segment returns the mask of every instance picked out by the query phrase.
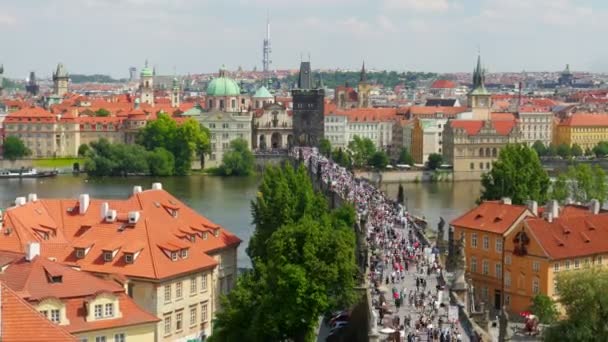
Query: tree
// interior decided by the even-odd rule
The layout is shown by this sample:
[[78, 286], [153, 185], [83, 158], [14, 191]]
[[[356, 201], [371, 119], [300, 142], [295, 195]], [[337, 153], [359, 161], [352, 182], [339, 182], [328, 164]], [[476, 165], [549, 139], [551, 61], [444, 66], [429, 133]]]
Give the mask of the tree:
[[546, 156], [548, 156], [553, 157], [557, 155], [557, 148], [552, 142], [547, 149], [546, 152]]
[[608, 298], [605, 294], [605, 290], [608, 286], [608, 270], [597, 268], [568, 272], [559, 272], [556, 285], [560, 303], [566, 311], [566, 319], [561, 320], [545, 329], [544, 340], [551, 342], [556, 341], [608, 341], [608, 330], [606, 324], [606, 320], [608, 316]]
[[539, 157], [545, 156], [547, 153], [547, 148], [544, 144], [544, 143], [539, 140], [536, 140], [532, 146], [532, 147], [536, 152]]
[[146, 159], [147, 154], [144, 148], [140, 145], [128, 144], [112, 144], [103, 138], [98, 141], [90, 143], [91, 150], [87, 153], [85, 163], [85, 168], [88, 174], [92, 176], [126, 176], [130, 174], [147, 174], [149, 171], [148, 162]]
[[437, 153], [432, 153], [428, 156], [428, 160], [427, 165], [429, 169], [434, 170], [441, 166], [443, 159], [442, 155]]
[[483, 188], [481, 198], [483, 200], [496, 200], [505, 197], [511, 197], [513, 204], [523, 204], [527, 200], [535, 200], [540, 203], [545, 203], [550, 184], [549, 177], [544, 169], [543, 169], [538, 156], [533, 149], [522, 144], [508, 144], [501, 151], [497, 160], [494, 162], [492, 170], [482, 175], [482, 184]]
[[570, 193], [568, 182], [568, 177], [564, 174], [559, 174], [558, 176], [551, 186], [551, 194], [550, 198], [557, 200], [562, 203], [569, 197]]
[[575, 143], [575, 144], [572, 145], [571, 150], [572, 156], [577, 157], [579, 157], [583, 155], [583, 151], [580, 145], [579, 145]]
[[147, 156], [147, 160], [149, 168], [150, 175], [155, 176], [170, 176], [174, 174], [175, 163], [175, 159], [172, 153], [161, 147], [156, 147], [153, 151], [149, 151]]
[[399, 164], [406, 164], [411, 166], [414, 164], [414, 160], [412, 156], [407, 148], [402, 148], [399, 155], [399, 159], [398, 160]]
[[223, 175], [228, 176], [234, 175], [235, 176], [247, 176], [253, 174], [254, 170], [255, 160], [253, 154], [249, 149], [247, 143], [244, 139], [239, 138], [230, 142], [230, 150], [223, 155], [222, 165], [220, 167], [220, 171]]
[[319, 152], [323, 155], [329, 158], [331, 155], [332, 148], [331, 143], [327, 138], [323, 138], [320, 140], [319, 147]]
[[3, 151], [3, 158], [13, 161], [31, 155], [31, 151], [24, 143], [20, 138], [13, 136], [9, 136], [4, 140]]
[[95, 112], [95, 116], [100, 117], [106, 117], [110, 116], [111, 113], [106, 109], [105, 108], [101, 108], [96, 111]]
[[590, 157], [594, 156], [593, 150], [590, 148], [586, 148], [585, 151], [585, 156]]
[[567, 144], [563, 143], [557, 146], [557, 155], [565, 159], [570, 157], [572, 154], [571, 147]]
[[352, 161], [350, 155], [343, 151], [342, 148], [338, 148], [333, 151], [332, 155], [332, 159], [339, 165], [343, 167], [351, 169], [352, 165]]
[[360, 167], [364, 166], [368, 162], [370, 158], [376, 151], [375, 145], [373, 143], [370, 138], [360, 138], [359, 136], [355, 135], [348, 145], [348, 149], [350, 150], [354, 166], [356, 167]]
[[593, 154], [594, 152], [597, 157], [603, 157], [607, 155], [608, 155], [608, 142], [604, 141], [600, 141], [593, 149]]
[[605, 181], [606, 175], [602, 168], [598, 165], [592, 167], [587, 164], [579, 164], [574, 167], [570, 167], [566, 175], [569, 186], [568, 188], [569, 194], [576, 202], [586, 202], [592, 199], [597, 199], [602, 203], [606, 198], [606, 188]]
[[540, 322], [544, 324], [550, 324], [554, 322], [558, 317], [558, 311], [556, 303], [552, 298], [544, 294], [537, 294], [532, 299], [532, 306], [530, 307], [530, 311], [539, 317]]
[[384, 170], [388, 164], [388, 158], [387, 154], [383, 151], [376, 151], [370, 158], [368, 164], [373, 167], [379, 170]]
[[81, 144], [78, 149], [78, 156], [82, 157], [85, 156], [90, 149], [89, 145], [87, 144]]

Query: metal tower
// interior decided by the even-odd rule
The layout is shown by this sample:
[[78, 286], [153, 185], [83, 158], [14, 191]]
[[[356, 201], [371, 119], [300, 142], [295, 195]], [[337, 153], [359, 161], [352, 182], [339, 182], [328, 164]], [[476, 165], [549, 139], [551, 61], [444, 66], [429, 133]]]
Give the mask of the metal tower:
[[270, 59], [271, 50], [270, 35], [270, 24], [269, 15], [267, 18], [266, 36], [263, 42], [263, 70], [264, 76], [267, 82], [270, 78], [270, 65], [272, 62]]

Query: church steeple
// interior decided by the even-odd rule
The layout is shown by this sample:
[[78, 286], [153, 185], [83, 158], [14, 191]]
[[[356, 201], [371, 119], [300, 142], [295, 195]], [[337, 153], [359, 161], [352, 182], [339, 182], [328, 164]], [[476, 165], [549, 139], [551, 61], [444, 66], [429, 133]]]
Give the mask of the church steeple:
[[471, 91], [469, 94], [469, 104], [472, 109], [474, 120], [491, 120], [491, 94], [485, 89], [485, 71], [482, 67], [480, 54], [478, 56], [476, 66], [473, 73], [473, 86]]
[[365, 67], [365, 63], [363, 60], [363, 62], [360, 74], [360, 82], [366, 82], [367, 80], [367, 76]]
[[477, 64], [475, 69], [473, 73], [473, 89], [481, 88], [485, 89], [485, 72], [482, 67], [481, 63], [481, 59], [480, 55], [478, 55]]
[[360, 74], [360, 81], [358, 85], [358, 108], [367, 108], [371, 107], [371, 103], [369, 99], [371, 90], [371, 85], [367, 81], [367, 76], [365, 66], [364, 60], [363, 62]]

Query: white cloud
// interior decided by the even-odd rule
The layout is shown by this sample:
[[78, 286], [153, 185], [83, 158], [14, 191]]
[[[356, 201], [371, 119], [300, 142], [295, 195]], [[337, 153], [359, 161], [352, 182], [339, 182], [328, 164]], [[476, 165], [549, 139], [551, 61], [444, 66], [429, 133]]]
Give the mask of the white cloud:
[[455, 6], [455, 2], [448, 0], [384, 0], [384, 6], [388, 9], [404, 9], [423, 12], [444, 12], [451, 8]]

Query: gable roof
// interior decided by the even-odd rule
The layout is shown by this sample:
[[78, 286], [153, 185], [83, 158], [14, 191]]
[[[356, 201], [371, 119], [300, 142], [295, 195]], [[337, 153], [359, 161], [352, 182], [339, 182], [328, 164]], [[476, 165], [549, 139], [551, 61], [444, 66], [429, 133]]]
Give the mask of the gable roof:
[[505, 204], [500, 201], [485, 201], [480, 204], [459, 217], [451, 221], [450, 225], [454, 226], [499, 234], [504, 234], [524, 213], [528, 212], [527, 207], [520, 205], [513, 205]]
[[[453, 129], [463, 129], [469, 136], [473, 136], [478, 134], [484, 126], [485, 121], [481, 120], [451, 120], [450, 124]], [[505, 136], [511, 133], [517, 122], [513, 120], [491, 120], [492, 127], [496, 130], [497, 134]]]
[[576, 113], [564, 119], [559, 125], [564, 126], [584, 127], [597, 126], [608, 126], [608, 114], [600, 114], [580, 113]]
[[433, 89], [449, 89], [454, 88], [457, 86], [456, 85], [453, 81], [447, 80], [436, 80], [431, 86], [430, 88]]

